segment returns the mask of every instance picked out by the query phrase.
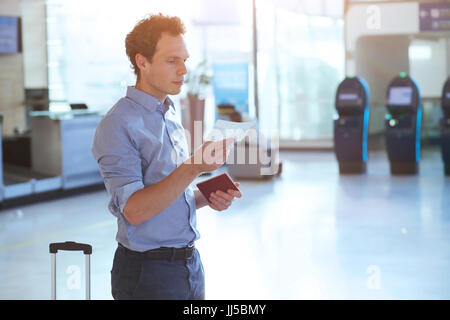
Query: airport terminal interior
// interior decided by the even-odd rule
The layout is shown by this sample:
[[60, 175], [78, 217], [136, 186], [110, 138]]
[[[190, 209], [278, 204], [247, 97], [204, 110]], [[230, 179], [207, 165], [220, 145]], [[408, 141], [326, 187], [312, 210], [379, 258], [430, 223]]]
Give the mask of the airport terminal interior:
[[[110, 197], [91, 148], [98, 123], [136, 81], [124, 44], [126, 35], [141, 18], [156, 13], [180, 17], [186, 28], [184, 39], [190, 55], [181, 93], [171, 96], [178, 119], [185, 130], [186, 149], [192, 154], [203, 142], [217, 138], [211, 131], [235, 137], [229, 157], [218, 170], [198, 175], [189, 186], [196, 191], [197, 184], [224, 173], [240, 185], [241, 194], [226, 211], [217, 211], [207, 205], [196, 212], [200, 239], [195, 242], [205, 270], [206, 299], [438, 299], [450, 299], [450, 63], [450, 1], [290, 0], [107, 1], [43, 0], [1, 0], [0, 5], [0, 120], [0, 300], [94, 299], [111, 301], [111, 268], [117, 244], [118, 220], [109, 210]], [[67, 251], [49, 252], [49, 244], [69, 241], [90, 245], [93, 252]]]

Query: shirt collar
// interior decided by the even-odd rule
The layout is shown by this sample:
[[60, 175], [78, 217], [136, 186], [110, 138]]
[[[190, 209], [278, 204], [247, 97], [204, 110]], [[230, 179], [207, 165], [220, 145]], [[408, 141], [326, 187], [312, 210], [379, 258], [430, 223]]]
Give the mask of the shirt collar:
[[173, 101], [167, 96], [163, 104], [159, 99], [158, 99], [147, 93], [137, 89], [133, 86], [128, 86], [126, 96], [146, 109], [153, 112], [159, 109], [164, 112], [168, 110], [170, 106], [174, 108]]

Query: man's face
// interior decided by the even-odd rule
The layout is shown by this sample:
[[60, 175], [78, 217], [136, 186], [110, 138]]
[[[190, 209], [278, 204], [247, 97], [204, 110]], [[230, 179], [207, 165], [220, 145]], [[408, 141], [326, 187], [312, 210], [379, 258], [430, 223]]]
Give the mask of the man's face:
[[173, 36], [169, 33], [163, 32], [157, 44], [155, 52], [151, 62], [138, 54], [136, 57], [136, 61], [140, 70], [139, 88], [162, 100], [168, 95], [175, 95], [180, 93], [184, 78], [187, 71], [185, 63], [189, 56], [184, 40], [182, 35]]

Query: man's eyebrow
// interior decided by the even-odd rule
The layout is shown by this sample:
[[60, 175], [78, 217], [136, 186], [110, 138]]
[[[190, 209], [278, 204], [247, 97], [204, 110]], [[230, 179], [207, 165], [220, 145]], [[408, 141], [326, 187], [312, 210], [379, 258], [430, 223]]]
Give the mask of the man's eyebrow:
[[180, 59], [184, 60], [189, 58], [189, 56], [185, 57], [177, 56], [168, 56], [169, 59]]

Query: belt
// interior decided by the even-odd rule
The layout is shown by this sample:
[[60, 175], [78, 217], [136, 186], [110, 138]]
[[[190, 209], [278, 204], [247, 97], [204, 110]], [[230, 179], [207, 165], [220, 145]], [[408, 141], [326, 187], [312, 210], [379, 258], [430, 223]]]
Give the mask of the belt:
[[127, 248], [118, 242], [118, 246], [124, 249], [129, 253], [136, 255], [142, 256], [148, 259], [153, 260], [185, 260], [190, 259], [193, 255], [195, 249], [194, 245], [181, 248], [163, 247], [142, 252], [135, 251]]

